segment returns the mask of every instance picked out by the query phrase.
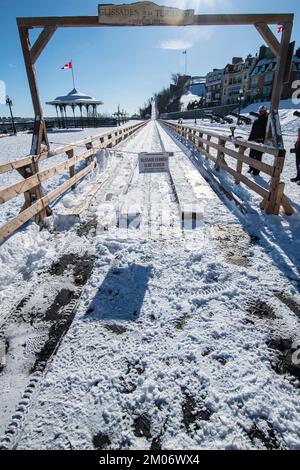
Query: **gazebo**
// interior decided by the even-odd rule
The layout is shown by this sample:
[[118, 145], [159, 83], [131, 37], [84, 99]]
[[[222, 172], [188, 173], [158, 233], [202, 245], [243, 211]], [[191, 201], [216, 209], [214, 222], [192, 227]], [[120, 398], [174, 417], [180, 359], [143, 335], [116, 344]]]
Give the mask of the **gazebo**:
[[[86, 111], [86, 116], [89, 117], [95, 118], [97, 114], [97, 106], [102, 105], [104, 102], [96, 100], [90, 96], [85, 93], [81, 92], [74, 88], [71, 92], [64, 96], [58, 96], [55, 100], [45, 103], [49, 105], [55, 106], [58, 120], [59, 120], [59, 110], [61, 115], [62, 121], [67, 120], [67, 109], [68, 105], [73, 111], [74, 122], [75, 120], [75, 110], [78, 106], [80, 110], [81, 123], [83, 120], [83, 107]], [[93, 111], [90, 115], [90, 108]]]

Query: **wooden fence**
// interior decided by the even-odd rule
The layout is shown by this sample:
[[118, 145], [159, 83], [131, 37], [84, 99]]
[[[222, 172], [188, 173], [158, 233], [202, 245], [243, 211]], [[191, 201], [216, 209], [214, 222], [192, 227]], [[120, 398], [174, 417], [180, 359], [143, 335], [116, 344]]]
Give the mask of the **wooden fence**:
[[[242, 183], [262, 197], [261, 208], [267, 212], [265, 213], [278, 215], [281, 205], [287, 215], [292, 215], [294, 211], [288, 199], [284, 194], [284, 189], [285, 185], [281, 180], [281, 175], [283, 170], [286, 152], [284, 149], [279, 149], [265, 145], [247, 141], [242, 139], [234, 139], [220, 134], [216, 132], [212, 132], [203, 128], [198, 128], [162, 121], [161, 123], [194, 146], [196, 150], [205, 155], [206, 158], [214, 162], [216, 171], [222, 169], [233, 176], [236, 184]], [[242, 173], [244, 163], [269, 176], [270, 180], [267, 188], [254, 181]], [[247, 154], [250, 149], [257, 150], [272, 157], [272, 164], [261, 162], [252, 158]], [[231, 157], [236, 161], [235, 165], [225, 160], [226, 155]], [[211, 149], [216, 150], [215, 155], [212, 154]]]
[[[37, 223], [42, 223], [45, 217], [52, 213], [49, 204], [71, 188], [75, 188], [76, 184], [93, 170], [96, 165], [94, 155], [100, 149], [110, 148], [127, 138], [147, 123], [145, 122], [129, 126], [118, 128], [96, 136], [87, 138], [77, 142], [68, 144], [53, 151], [47, 151], [39, 155], [26, 157], [0, 165], [0, 175], [15, 170], [23, 177], [23, 180], [15, 183], [7, 187], [0, 188], [0, 204], [3, 204], [10, 200], [23, 194], [25, 201], [21, 211], [18, 215], [10, 220], [0, 228], [0, 241], [4, 240], [33, 217], [35, 217]], [[47, 195], [44, 195], [42, 183], [67, 170], [69, 171], [70, 178]], [[63, 162], [44, 170], [39, 170], [39, 163], [52, 157], [63, 155], [67, 157]], [[76, 173], [76, 164], [86, 160], [86, 167]], [[85, 147], [85, 151], [75, 156], [75, 148]], [[98, 143], [95, 147], [93, 143]]]

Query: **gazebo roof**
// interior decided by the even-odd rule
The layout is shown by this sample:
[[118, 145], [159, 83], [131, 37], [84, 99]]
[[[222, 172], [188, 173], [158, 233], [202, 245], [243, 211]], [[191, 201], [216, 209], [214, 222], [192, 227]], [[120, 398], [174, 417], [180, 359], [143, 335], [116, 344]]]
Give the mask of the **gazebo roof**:
[[96, 100], [92, 97], [88, 95], [85, 93], [81, 92], [74, 88], [71, 92], [64, 96], [60, 96], [56, 98], [52, 101], [46, 103], [46, 104], [51, 105], [63, 105], [67, 106], [78, 105], [82, 104], [83, 105], [100, 105], [104, 103], [101, 101]]

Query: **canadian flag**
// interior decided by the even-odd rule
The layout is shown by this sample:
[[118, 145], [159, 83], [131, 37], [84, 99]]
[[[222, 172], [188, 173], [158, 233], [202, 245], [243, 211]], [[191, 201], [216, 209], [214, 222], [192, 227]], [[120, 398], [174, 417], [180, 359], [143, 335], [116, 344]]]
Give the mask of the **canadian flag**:
[[278, 33], [282, 33], [283, 31], [283, 27], [284, 26], [280, 25], [278, 27]]
[[73, 68], [72, 64], [72, 60], [71, 62], [65, 64], [62, 68], [63, 69], [72, 69]]

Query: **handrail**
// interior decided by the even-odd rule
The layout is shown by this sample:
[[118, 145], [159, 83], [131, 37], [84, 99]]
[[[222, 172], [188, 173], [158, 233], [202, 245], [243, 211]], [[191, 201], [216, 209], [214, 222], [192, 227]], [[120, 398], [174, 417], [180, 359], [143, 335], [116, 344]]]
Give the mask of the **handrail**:
[[[284, 149], [280, 149], [266, 145], [252, 142], [239, 138], [233, 139], [230, 136], [208, 130], [207, 128], [193, 127], [174, 123], [167, 121], [161, 121], [162, 124], [167, 127], [193, 146], [208, 159], [214, 162], [216, 171], [224, 170], [233, 176], [236, 184], [243, 183], [250, 189], [260, 195], [263, 199], [260, 207], [265, 210], [267, 214], [279, 215], [281, 205], [287, 215], [292, 215], [294, 211], [288, 199], [284, 193], [285, 184], [281, 180], [281, 175], [283, 170], [286, 152]], [[246, 176], [242, 172], [244, 163], [266, 174], [271, 177], [268, 188], [267, 189]], [[273, 156], [273, 164], [265, 163], [257, 160], [245, 154], [248, 149], [252, 149]], [[236, 160], [236, 168], [230, 167], [231, 163], [225, 160], [226, 155]], [[227, 147], [228, 143], [238, 148], [238, 151]], [[215, 150], [217, 154], [213, 156], [211, 149]], [[213, 139], [218, 139], [214, 143]]]
[[[0, 189], [0, 205], [24, 193], [25, 203], [20, 213], [0, 227], [0, 241], [4, 240], [33, 217], [39, 222], [43, 220], [50, 203], [70, 189], [75, 187], [77, 182], [83, 178], [95, 168], [96, 164], [94, 157], [97, 150], [112, 147], [127, 138], [146, 124], [146, 121], [114, 130], [76, 142], [65, 145], [53, 151], [43, 153], [37, 156], [30, 156], [19, 159], [9, 163], [0, 165], [0, 173], [11, 172], [9, 171], [16, 170], [25, 178], [4, 188]], [[69, 169], [70, 178], [51, 192], [44, 196], [41, 184], [49, 179]], [[38, 162], [62, 154], [66, 154], [67, 160], [44, 170], [39, 170]], [[81, 161], [87, 161], [87, 166], [76, 174], [74, 166]], [[85, 151], [76, 156], [73, 151], [79, 147], [86, 147]], [[100, 145], [97, 147], [93, 147], [93, 142], [100, 140]]]

